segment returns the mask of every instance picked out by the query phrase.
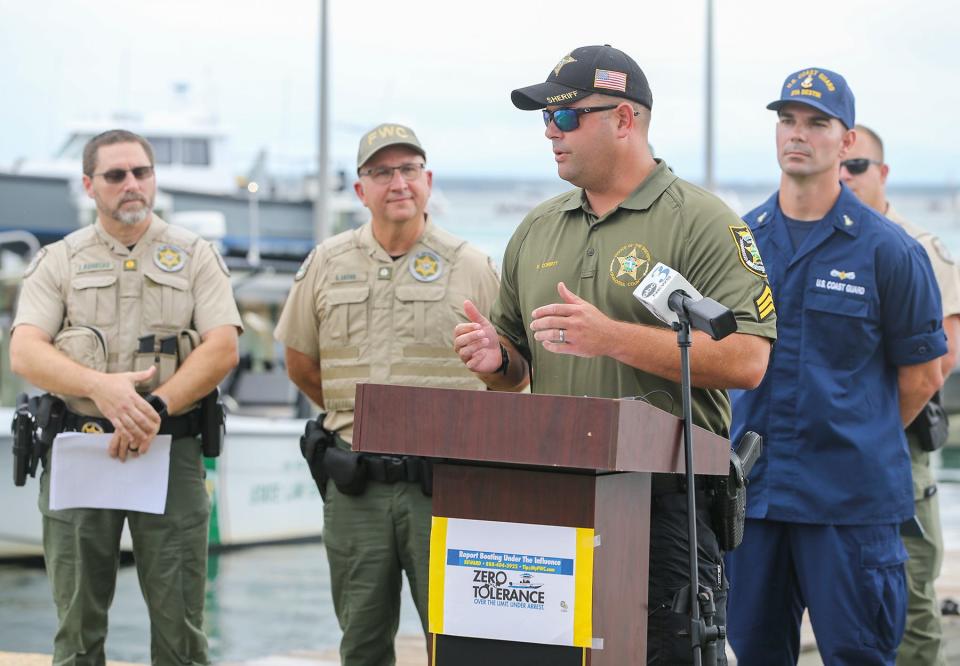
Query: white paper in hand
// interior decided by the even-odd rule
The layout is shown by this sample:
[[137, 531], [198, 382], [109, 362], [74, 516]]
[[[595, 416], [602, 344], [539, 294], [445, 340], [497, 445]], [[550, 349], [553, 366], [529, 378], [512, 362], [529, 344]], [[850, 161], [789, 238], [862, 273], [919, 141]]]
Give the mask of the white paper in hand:
[[147, 454], [138, 456], [128, 456], [126, 462], [110, 457], [107, 451], [111, 435], [66, 432], [56, 435], [51, 454], [50, 509], [91, 508], [120, 509], [159, 514], [164, 513], [168, 486], [171, 435], [159, 435], [153, 441]]

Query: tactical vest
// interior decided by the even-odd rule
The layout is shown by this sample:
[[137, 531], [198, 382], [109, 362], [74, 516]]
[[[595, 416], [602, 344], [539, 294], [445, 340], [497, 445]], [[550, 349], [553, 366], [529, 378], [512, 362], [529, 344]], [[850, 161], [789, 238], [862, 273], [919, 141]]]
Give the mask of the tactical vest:
[[[152, 365], [152, 353], [146, 365], [137, 362], [138, 341], [141, 336], [151, 334], [159, 337], [180, 336], [182, 331], [192, 328], [194, 301], [192, 290], [192, 257], [198, 246], [199, 236], [184, 229], [170, 226], [154, 217], [154, 224], [166, 225], [165, 229], [144, 247], [146, 235], [129, 255], [116, 253], [99, 236], [94, 226], [85, 227], [63, 238], [67, 252], [68, 264], [66, 277], [62, 285], [62, 296], [66, 307], [63, 330], [54, 341], [56, 346], [78, 363], [109, 373], [126, 372]], [[87, 415], [102, 416], [91, 399], [63, 396], [71, 410]], [[156, 376], [150, 386], [138, 387], [141, 391], [149, 390], [168, 378]], [[96, 367], [97, 350], [90, 347], [102, 344], [102, 367]]]
[[486, 386], [467, 369], [453, 350], [453, 330], [456, 324], [466, 321], [462, 311], [463, 295], [450, 295], [448, 287], [462, 241], [434, 227], [430, 227], [403, 258], [396, 261], [378, 259], [362, 241], [363, 230], [354, 230], [331, 238], [320, 247], [314, 260], [325, 264], [319, 289], [325, 298], [319, 326], [320, 356], [324, 405], [328, 410], [354, 410], [356, 383], [368, 382], [431, 387], [481, 390]]

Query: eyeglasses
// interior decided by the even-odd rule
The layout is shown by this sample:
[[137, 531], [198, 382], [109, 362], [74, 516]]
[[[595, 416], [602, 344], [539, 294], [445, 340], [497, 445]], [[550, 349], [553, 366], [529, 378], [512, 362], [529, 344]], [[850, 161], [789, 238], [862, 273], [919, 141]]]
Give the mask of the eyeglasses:
[[851, 175], [860, 175], [867, 171], [867, 170], [871, 164], [882, 166], [882, 162], [865, 158], [857, 158], [841, 161], [841, 167], [846, 168]]
[[130, 169], [113, 169], [97, 174], [93, 174], [94, 176], [102, 176], [107, 183], [112, 184], [117, 184], [121, 183], [126, 179], [127, 173], [132, 173], [136, 180], [140, 181], [148, 179], [154, 175], [154, 166], [141, 166]]
[[614, 109], [620, 105], [605, 105], [594, 107], [565, 107], [556, 109], [552, 111], [545, 109], [542, 110], [543, 118], [545, 126], [548, 126], [552, 120], [557, 128], [564, 132], [576, 130], [580, 124], [579, 116], [583, 114]]
[[391, 182], [395, 171], [399, 171], [403, 179], [408, 182], [416, 180], [422, 173], [425, 168], [425, 164], [421, 163], [408, 163], [397, 166], [391, 167], [384, 166], [367, 169], [363, 171], [358, 171], [358, 175], [368, 177], [378, 184], [387, 184]]

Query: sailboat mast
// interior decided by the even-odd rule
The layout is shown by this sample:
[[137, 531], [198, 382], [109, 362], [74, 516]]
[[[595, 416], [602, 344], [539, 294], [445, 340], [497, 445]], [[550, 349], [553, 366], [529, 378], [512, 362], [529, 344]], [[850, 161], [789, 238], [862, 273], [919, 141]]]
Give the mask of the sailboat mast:
[[314, 237], [317, 244], [326, 238], [329, 232], [328, 224], [329, 196], [330, 192], [328, 166], [329, 168], [329, 118], [328, 53], [328, 0], [320, 0], [319, 5], [318, 80], [318, 113], [317, 194], [314, 203]]
[[706, 0], [706, 44], [705, 67], [705, 125], [704, 148], [704, 187], [710, 191], [714, 191], [716, 187], [714, 168], [714, 129], [713, 125], [714, 105], [713, 85], [714, 25], [714, 0]]

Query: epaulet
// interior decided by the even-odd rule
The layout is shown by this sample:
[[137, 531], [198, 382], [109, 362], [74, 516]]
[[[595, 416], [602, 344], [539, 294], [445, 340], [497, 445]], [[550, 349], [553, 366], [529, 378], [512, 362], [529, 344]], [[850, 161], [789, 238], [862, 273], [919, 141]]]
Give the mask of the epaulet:
[[773, 212], [772, 207], [770, 207], [765, 204], [751, 211], [745, 215], [743, 219], [751, 230], [755, 230], [761, 227], [766, 223], [770, 221]]
[[84, 248], [96, 243], [97, 241], [97, 234], [94, 225], [87, 225], [65, 236], [63, 240], [68, 249], [68, 253], [71, 257]]
[[354, 229], [340, 233], [328, 238], [321, 243], [317, 248], [330, 257], [339, 255], [361, 246], [358, 237], [359, 229]]
[[203, 237], [188, 229], [168, 224], [167, 228], [160, 234], [154, 242], [167, 243], [180, 247], [189, 253], [192, 253], [196, 244]]
[[435, 251], [448, 261], [452, 261], [456, 255], [459, 249], [468, 242], [446, 231], [431, 223], [428, 233], [421, 240], [421, 242]]

